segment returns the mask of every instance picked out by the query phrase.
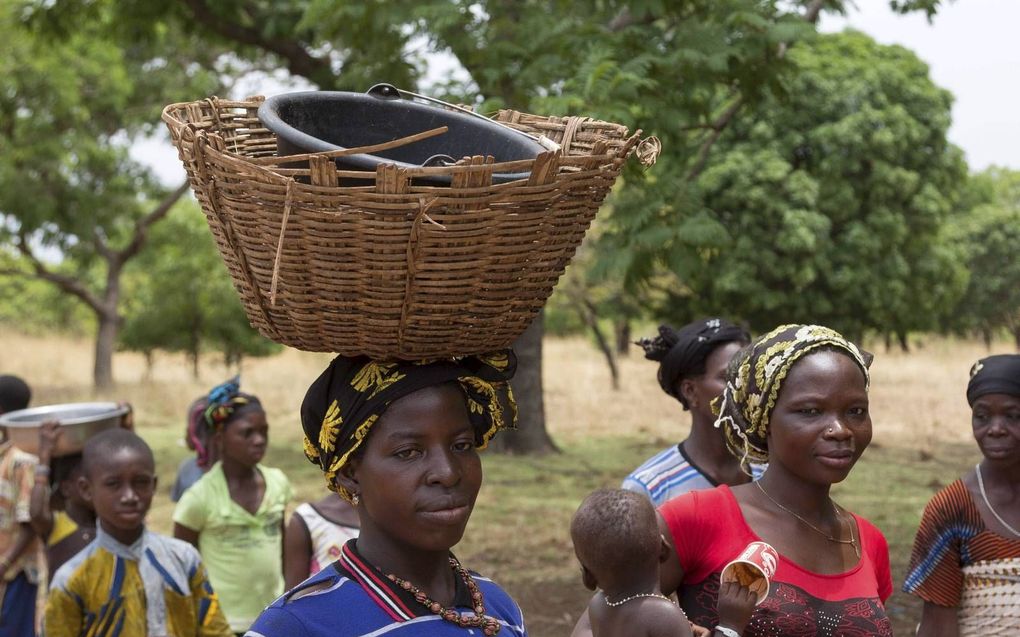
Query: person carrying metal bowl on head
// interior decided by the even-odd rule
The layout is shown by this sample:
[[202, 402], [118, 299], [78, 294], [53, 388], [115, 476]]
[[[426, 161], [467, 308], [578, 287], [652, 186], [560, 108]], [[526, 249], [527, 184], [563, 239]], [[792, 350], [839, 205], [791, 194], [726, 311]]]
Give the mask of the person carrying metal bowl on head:
[[520, 607], [497, 584], [462, 565], [451, 551], [465, 533], [482, 481], [482, 467], [478, 453], [500, 429], [516, 426], [516, 410], [509, 384], [517, 362], [511, 351], [428, 362], [378, 362], [365, 357], [337, 357], [308, 390], [301, 411], [306, 456], [323, 470], [327, 486], [355, 506], [360, 520], [360, 535], [343, 546], [339, 559], [286, 593], [267, 608], [247, 633], [248, 637], [282, 637], [299, 634], [311, 637], [343, 637], [373, 634], [455, 636], [479, 635], [526, 636]]
[[972, 411], [972, 431], [983, 458], [974, 469], [937, 493], [925, 508], [914, 544], [904, 590], [921, 598], [924, 603], [918, 634], [924, 637], [1014, 636], [1020, 634], [1020, 354], [990, 356], [978, 361], [972, 368], [966, 396]]

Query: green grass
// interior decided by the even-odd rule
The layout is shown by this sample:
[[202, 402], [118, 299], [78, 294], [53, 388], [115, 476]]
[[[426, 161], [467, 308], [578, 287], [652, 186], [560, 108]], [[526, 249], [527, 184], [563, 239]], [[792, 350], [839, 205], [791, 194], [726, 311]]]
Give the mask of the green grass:
[[[533, 637], [554, 637], [568, 634], [590, 596], [581, 584], [568, 533], [570, 518], [583, 497], [595, 488], [618, 485], [622, 477], [663, 445], [634, 437], [605, 437], [580, 440], [560, 453], [539, 458], [484, 453], [485, 482], [466, 537], [455, 550], [464, 563], [501, 583], [520, 602]], [[846, 482], [834, 488], [834, 497], [845, 507], [871, 520], [884, 532], [889, 542], [895, 590], [901, 586], [921, 511], [935, 490], [955, 479], [976, 462], [979, 453], [972, 444], [943, 444], [933, 457], [911, 448], [872, 445]], [[170, 529], [171, 506], [166, 495], [178, 461], [185, 456], [187, 450], [176, 441], [177, 427], [145, 427], [141, 432], [156, 450], [162, 487], [149, 519], [152, 527], [165, 532]], [[321, 474], [296, 452], [292, 435], [273, 443], [266, 463], [284, 469], [296, 487], [300, 499], [318, 498], [322, 493]], [[897, 591], [887, 605], [897, 634], [910, 634], [919, 617], [919, 606], [913, 597]]]

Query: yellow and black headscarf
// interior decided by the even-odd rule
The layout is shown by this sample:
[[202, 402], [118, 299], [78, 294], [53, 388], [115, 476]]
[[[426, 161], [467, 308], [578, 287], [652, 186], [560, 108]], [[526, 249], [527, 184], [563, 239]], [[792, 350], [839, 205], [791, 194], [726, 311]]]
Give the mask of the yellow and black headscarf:
[[424, 388], [449, 382], [457, 382], [464, 393], [470, 419], [475, 431], [475, 446], [482, 450], [500, 429], [516, 427], [517, 411], [509, 381], [516, 369], [516, 358], [512, 351], [507, 350], [484, 355], [419, 362], [379, 362], [366, 357], [336, 357], [308, 389], [301, 408], [305, 455], [323, 470], [329, 488], [349, 500], [352, 495], [335, 482], [336, 475], [357, 451], [380, 416], [393, 401]]
[[815, 325], [783, 325], [760, 337], [736, 355], [729, 365], [726, 386], [720, 400], [715, 427], [723, 427], [725, 439], [730, 452], [741, 460], [741, 466], [748, 470], [748, 463], [764, 464], [768, 461], [768, 435], [769, 421], [784, 381], [793, 365], [807, 354], [822, 349], [834, 349], [846, 354], [859, 366], [864, 375], [866, 386], [870, 384], [868, 368], [872, 358], [831, 328]]

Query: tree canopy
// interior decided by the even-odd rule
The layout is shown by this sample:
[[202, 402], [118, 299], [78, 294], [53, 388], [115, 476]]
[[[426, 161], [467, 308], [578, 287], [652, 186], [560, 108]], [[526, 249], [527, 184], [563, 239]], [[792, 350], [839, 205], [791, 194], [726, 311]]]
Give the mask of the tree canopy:
[[[904, 48], [879, 45], [862, 33], [821, 35], [790, 50], [789, 61], [796, 68], [782, 78], [780, 89], [769, 93], [734, 122], [717, 144], [715, 156], [690, 189], [672, 188], [675, 198], [661, 208], [646, 209], [648, 193], [634, 190], [624, 194], [611, 219], [615, 227], [609, 237], [614, 253], [629, 253], [624, 264], [645, 263], [631, 279], [646, 280], [656, 260], [676, 276], [670, 288], [671, 313], [680, 316], [722, 312], [762, 330], [786, 321], [822, 322], [859, 336], [866, 330], [887, 330], [893, 333], [936, 328], [937, 308], [958, 298], [965, 278], [939, 233], [967, 176], [961, 153], [946, 141], [952, 97], [929, 79], [926, 65]], [[668, 200], [671, 186], [660, 181], [656, 189]], [[651, 224], [653, 215], [671, 216], [674, 222]], [[657, 240], [647, 240], [657, 226]]]
[[[0, 64], [0, 230], [5, 245], [20, 258], [1, 273], [43, 279], [86, 304], [97, 318], [98, 332], [94, 380], [98, 386], [112, 383], [111, 356], [119, 324], [120, 278], [124, 265], [140, 252], [150, 226], [162, 218], [187, 188], [167, 189], [129, 154], [129, 145], [136, 136], [154, 128], [162, 104], [216, 88], [220, 83], [213, 62], [219, 55], [207, 47], [181, 58], [191, 39], [185, 31], [168, 26], [126, 45], [109, 37], [121, 27], [104, 2], [87, 5], [89, 20], [51, 24], [47, 30], [35, 27], [34, 3], [5, 3], [0, 6], [0, 36], [6, 44]], [[39, 255], [45, 251], [60, 253], [64, 262], [58, 270]], [[105, 270], [96, 278], [95, 268]]]
[[946, 226], [947, 242], [958, 250], [967, 274], [966, 288], [958, 303], [947, 307], [944, 316], [944, 325], [953, 331], [979, 334], [988, 342], [997, 331], [1007, 329], [1020, 350], [1020, 260], [1016, 259], [1017, 247], [1020, 243], [1020, 172], [999, 168], [991, 168], [974, 176], [970, 189], [969, 205], [962, 206]]

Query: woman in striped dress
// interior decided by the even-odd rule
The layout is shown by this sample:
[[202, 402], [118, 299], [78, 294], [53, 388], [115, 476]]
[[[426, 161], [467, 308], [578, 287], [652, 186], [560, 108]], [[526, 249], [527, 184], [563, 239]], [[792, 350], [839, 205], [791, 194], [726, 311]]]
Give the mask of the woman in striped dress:
[[1020, 355], [998, 355], [983, 359], [973, 366], [966, 396], [972, 409], [973, 433], [984, 458], [974, 469], [936, 494], [926, 507], [915, 541], [904, 590], [925, 600], [918, 635], [925, 637], [964, 637], [1020, 634]]

